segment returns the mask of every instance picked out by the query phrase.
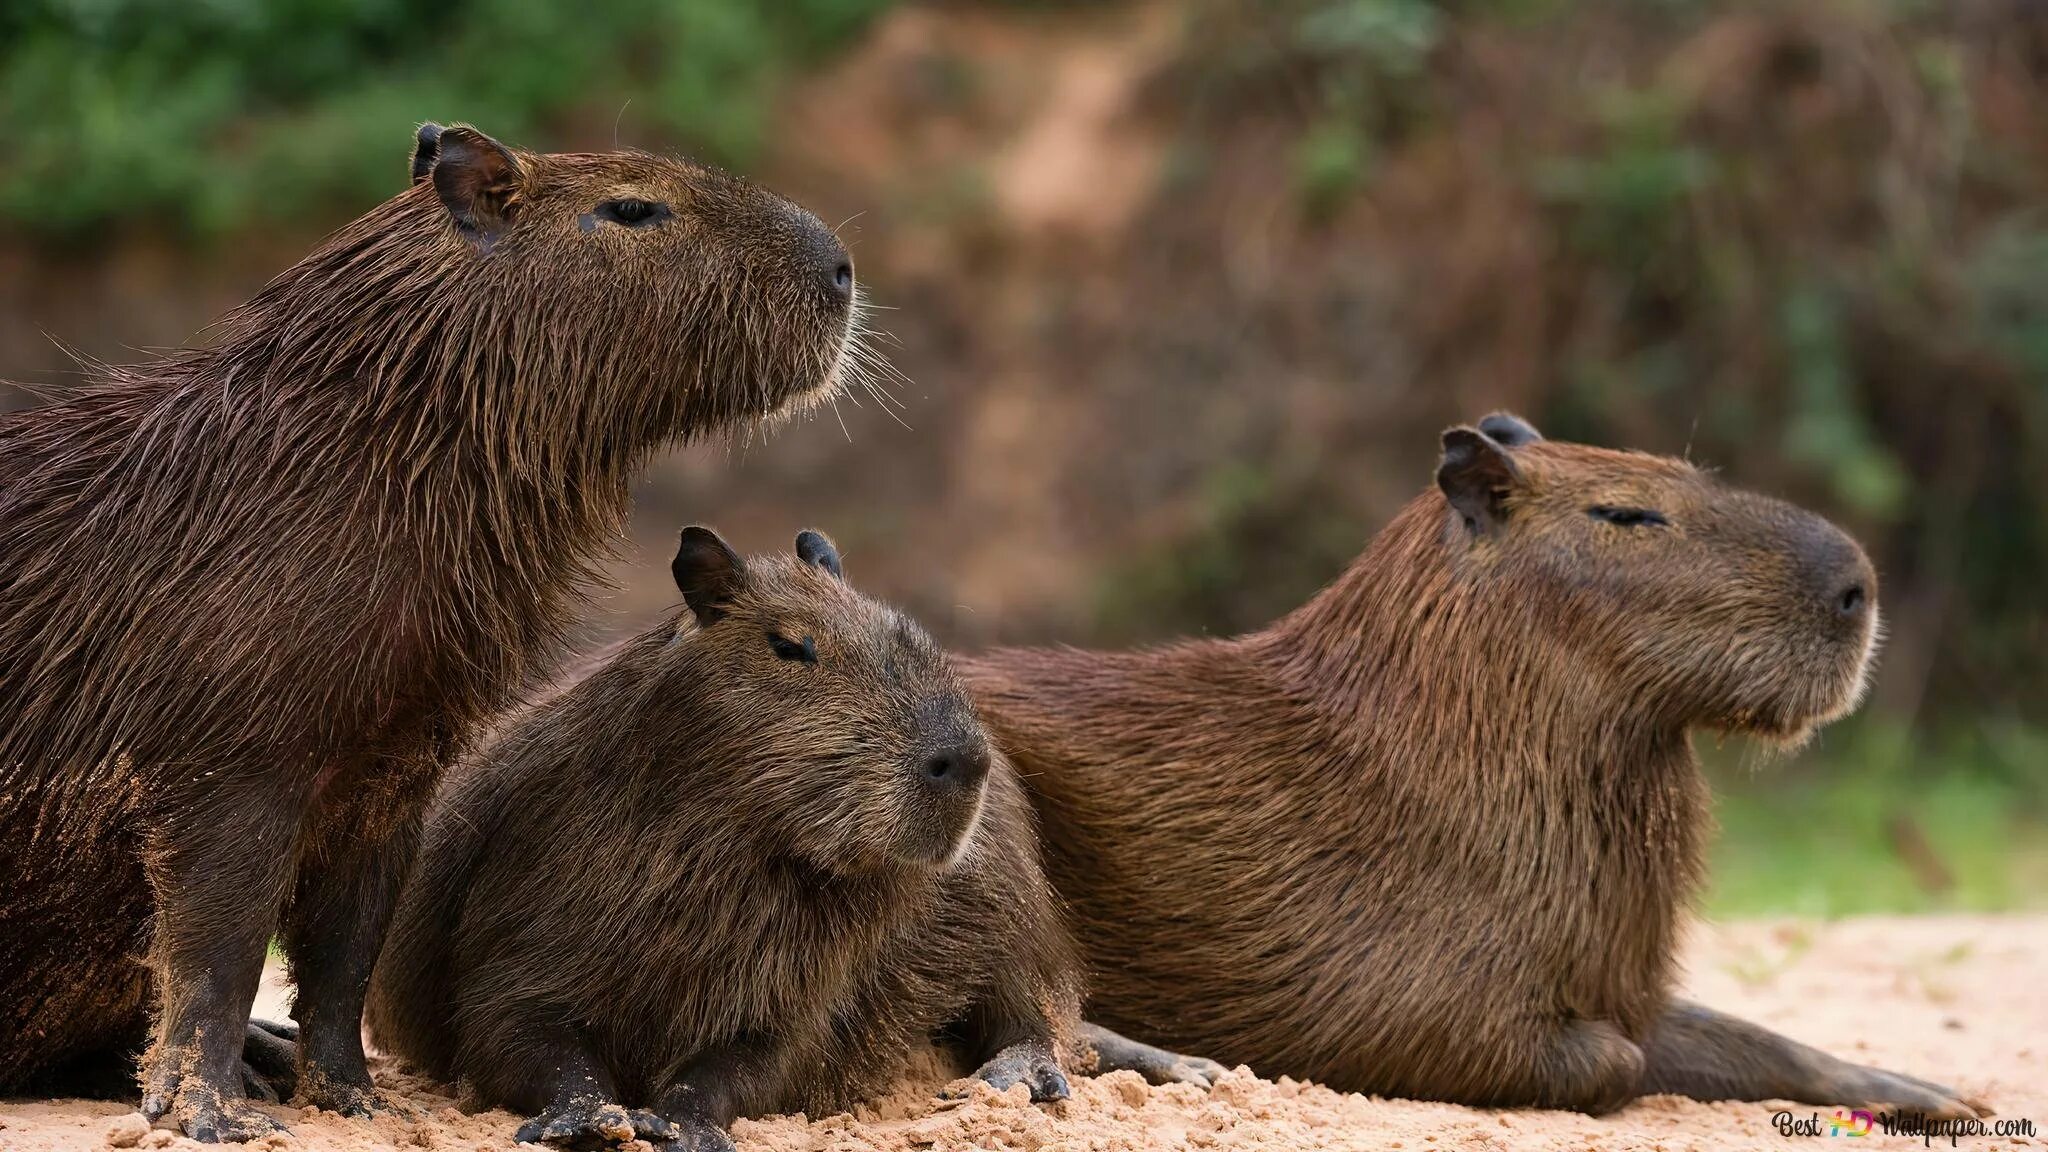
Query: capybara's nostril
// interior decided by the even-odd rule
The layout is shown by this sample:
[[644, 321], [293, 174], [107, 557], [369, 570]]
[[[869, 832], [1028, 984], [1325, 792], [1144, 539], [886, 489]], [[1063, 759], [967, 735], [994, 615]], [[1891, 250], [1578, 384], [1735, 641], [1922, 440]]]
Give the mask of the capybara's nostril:
[[835, 235], [814, 217], [804, 221], [808, 234], [804, 245], [804, 258], [821, 291], [834, 304], [845, 305], [851, 302], [854, 293], [855, 275], [850, 253]]
[[1807, 602], [1843, 625], [1858, 627], [1874, 612], [1878, 590], [1877, 575], [1863, 551], [1847, 534], [1816, 515], [1797, 512], [1791, 520], [1795, 535], [1788, 547], [1804, 561], [1804, 592], [1814, 598]]
[[1861, 615], [1869, 599], [1861, 582], [1851, 584], [1840, 593], [1836, 601], [1837, 610], [1841, 615], [1852, 618]]
[[957, 747], [938, 752], [926, 759], [921, 766], [921, 774], [925, 781], [933, 787], [949, 789], [968, 789], [978, 786], [988, 771], [989, 761], [985, 750], [969, 747]]

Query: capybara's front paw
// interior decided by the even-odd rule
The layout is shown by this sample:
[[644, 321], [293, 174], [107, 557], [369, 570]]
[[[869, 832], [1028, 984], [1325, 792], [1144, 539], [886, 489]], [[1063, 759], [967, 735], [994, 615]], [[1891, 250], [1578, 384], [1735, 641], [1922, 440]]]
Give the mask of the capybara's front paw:
[[188, 1082], [176, 1092], [167, 1110], [187, 1136], [199, 1143], [244, 1142], [287, 1131], [286, 1127], [246, 1100], [226, 1099], [209, 1087], [198, 1087]]
[[169, 1115], [186, 1135], [199, 1143], [244, 1142], [287, 1130], [284, 1126], [244, 1100], [227, 1096], [191, 1069], [199, 1057], [195, 1047], [162, 1044], [151, 1051], [144, 1061], [142, 1114], [152, 1122]]
[[1161, 1064], [1140, 1069], [1152, 1084], [1184, 1083], [1209, 1089], [1230, 1071], [1219, 1062], [1202, 1057], [1168, 1052], [1169, 1060]]
[[645, 1110], [629, 1110], [617, 1102], [590, 1097], [581, 1097], [568, 1102], [554, 1104], [522, 1125], [514, 1137], [521, 1143], [546, 1143], [569, 1149], [591, 1149], [643, 1139], [664, 1146], [673, 1140], [678, 1131], [665, 1118]]
[[1049, 1046], [1041, 1041], [1025, 1041], [1004, 1049], [976, 1070], [973, 1076], [1003, 1092], [1017, 1083], [1029, 1085], [1031, 1101], [1043, 1103], [1067, 1099], [1071, 1094], [1070, 1086]]
[[1981, 1116], [1979, 1108], [1964, 1100], [1952, 1089], [1913, 1077], [1872, 1067], [1847, 1064], [1833, 1077], [1832, 1089], [1844, 1105], [1860, 1105], [1900, 1113], [1923, 1113], [1931, 1119], [1969, 1119]]
[[694, 1116], [683, 1116], [673, 1119], [671, 1134], [666, 1142], [656, 1145], [662, 1152], [736, 1152], [736, 1146], [729, 1133], [708, 1119]]
[[365, 1119], [378, 1114], [415, 1115], [416, 1109], [404, 1101], [378, 1090], [366, 1079], [360, 1083], [329, 1078], [310, 1068], [299, 1078], [299, 1090], [291, 1100], [295, 1105], [310, 1106], [358, 1119]]

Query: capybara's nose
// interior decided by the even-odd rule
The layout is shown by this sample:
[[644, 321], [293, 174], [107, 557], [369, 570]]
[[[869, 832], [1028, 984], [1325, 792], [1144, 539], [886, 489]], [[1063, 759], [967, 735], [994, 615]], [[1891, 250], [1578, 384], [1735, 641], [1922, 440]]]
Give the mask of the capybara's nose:
[[841, 305], [850, 303], [853, 297], [855, 281], [852, 257], [838, 238], [818, 220], [811, 218], [806, 221], [808, 236], [805, 244], [806, 258], [816, 279], [827, 299]]
[[978, 742], [966, 742], [940, 749], [926, 758], [920, 766], [919, 772], [926, 785], [936, 790], [950, 792], [971, 790], [980, 786], [990, 768], [990, 755], [985, 745]]
[[1876, 574], [1864, 551], [1849, 537], [1831, 524], [1816, 517], [1807, 548], [1811, 586], [1822, 599], [1824, 608], [1842, 623], [1860, 626], [1874, 610], [1877, 588]]
[[1853, 619], [1859, 619], [1867, 610], [1869, 595], [1862, 581], [1857, 580], [1846, 584], [1834, 599], [1835, 609], [1842, 616]]

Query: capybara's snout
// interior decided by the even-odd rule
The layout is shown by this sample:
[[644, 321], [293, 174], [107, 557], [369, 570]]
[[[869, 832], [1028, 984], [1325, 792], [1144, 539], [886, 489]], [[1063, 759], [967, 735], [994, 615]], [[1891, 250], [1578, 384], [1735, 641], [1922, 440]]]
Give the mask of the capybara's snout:
[[1819, 613], [1839, 630], [1859, 635], [1876, 613], [1877, 575], [1866, 553], [1850, 536], [1825, 519], [1806, 513], [1807, 522], [1798, 549], [1805, 587]]

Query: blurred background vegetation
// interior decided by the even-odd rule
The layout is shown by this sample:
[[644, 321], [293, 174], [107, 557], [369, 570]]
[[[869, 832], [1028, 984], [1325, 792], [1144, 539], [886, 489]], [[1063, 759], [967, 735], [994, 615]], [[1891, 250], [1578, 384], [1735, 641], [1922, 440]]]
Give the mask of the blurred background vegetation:
[[1879, 561], [1891, 636], [1871, 705], [1793, 759], [1711, 746], [1723, 828], [1710, 907], [1721, 913], [2005, 908], [2048, 904], [2048, 7], [2025, 0], [1162, 0], [1101, 5], [680, 0], [568, 6], [536, 0], [20, 0], [0, 8], [0, 378], [62, 387], [68, 347], [106, 358], [185, 341], [340, 222], [400, 188], [415, 123], [463, 120], [530, 148], [674, 148], [755, 174], [839, 222], [895, 334], [906, 417], [849, 408], [775, 440], [682, 452], [652, 478], [596, 632], [634, 626], [668, 598], [659, 561], [678, 521], [711, 519], [750, 548], [780, 548], [801, 523], [833, 530], [865, 586], [912, 607], [950, 641], [1121, 643], [1258, 626], [1326, 581], [1428, 476], [1439, 428], [1499, 406], [1517, 409], [1552, 435], [1681, 454], [1830, 513], [1866, 541]]

